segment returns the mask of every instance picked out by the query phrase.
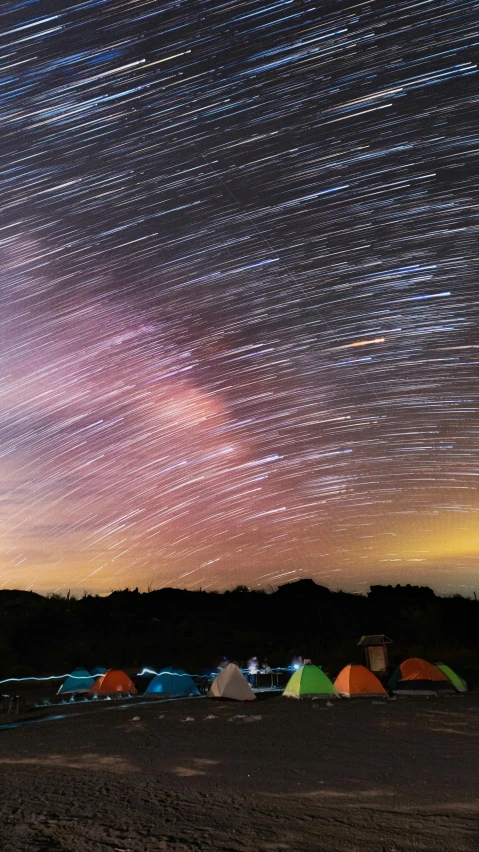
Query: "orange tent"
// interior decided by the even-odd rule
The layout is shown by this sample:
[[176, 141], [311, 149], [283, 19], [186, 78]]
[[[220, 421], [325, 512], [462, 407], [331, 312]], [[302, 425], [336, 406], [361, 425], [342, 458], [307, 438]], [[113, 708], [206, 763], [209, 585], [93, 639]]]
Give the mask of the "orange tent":
[[440, 670], [436, 666], [421, 658], [409, 658], [400, 665], [401, 673], [401, 680], [405, 681], [430, 680], [435, 682], [440, 681], [447, 681], [447, 676]]
[[346, 697], [363, 696], [384, 696], [388, 694], [376, 676], [368, 669], [362, 665], [347, 665], [338, 675], [334, 683], [336, 689], [339, 694]]
[[99, 677], [90, 689], [90, 694], [102, 694], [125, 693], [137, 693], [137, 690], [131, 679], [122, 670], [108, 670], [106, 673]]
[[434, 665], [421, 658], [409, 658], [402, 663], [395, 671], [389, 681], [389, 686], [392, 691], [405, 694], [423, 694], [454, 693], [454, 688], [444, 673]]

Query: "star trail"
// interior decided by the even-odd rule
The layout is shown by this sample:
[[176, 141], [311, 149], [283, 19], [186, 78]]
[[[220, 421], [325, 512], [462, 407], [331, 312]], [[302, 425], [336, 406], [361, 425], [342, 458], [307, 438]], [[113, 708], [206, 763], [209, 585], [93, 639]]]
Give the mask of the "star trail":
[[1, 298], [0, 449], [0, 587], [48, 591], [83, 590], [102, 593], [127, 586], [226, 589], [240, 583], [265, 588], [306, 576], [335, 588], [363, 591], [372, 583], [427, 583], [440, 591], [472, 593], [479, 565], [478, 509], [479, 363], [477, 263], [479, 225], [478, 4], [453, 0], [341, 2], [215, 0], [87, 0], [79, 2], [4, 2], [0, 38], [0, 234]]

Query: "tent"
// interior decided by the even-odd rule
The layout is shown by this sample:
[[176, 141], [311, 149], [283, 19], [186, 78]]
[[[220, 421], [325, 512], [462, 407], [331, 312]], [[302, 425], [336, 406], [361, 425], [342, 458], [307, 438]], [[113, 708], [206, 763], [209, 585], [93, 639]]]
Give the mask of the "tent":
[[237, 700], [241, 701], [250, 700], [255, 700], [256, 697], [241, 671], [234, 663], [230, 663], [216, 676], [206, 697], [211, 698], [220, 698]]
[[108, 670], [104, 667], [99, 666], [92, 669], [91, 674], [94, 676], [105, 674]]
[[439, 693], [454, 694], [454, 688], [446, 675], [434, 665], [420, 658], [410, 658], [399, 665], [389, 680], [389, 687], [393, 692], [401, 694], [437, 695]]
[[78, 667], [69, 675], [57, 691], [57, 695], [62, 695], [78, 693], [87, 693], [94, 684], [94, 679], [86, 669], [82, 667]]
[[165, 667], [151, 680], [144, 694], [156, 694], [174, 696], [191, 696], [200, 694], [198, 689], [192, 678], [184, 670]]
[[458, 692], [464, 692], [468, 691], [468, 687], [466, 681], [455, 672], [447, 665], [442, 663], [436, 663], [436, 667], [445, 674], [448, 679]]
[[105, 674], [101, 675], [91, 687], [89, 691], [90, 694], [102, 694], [125, 693], [137, 693], [137, 690], [131, 679], [122, 670], [108, 670]]
[[340, 672], [335, 681], [334, 685], [338, 693], [345, 697], [351, 697], [362, 696], [371, 697], [386, 696], [387, 692], [374, 673], [362, 665], [348, 665]]
[[339, 697], [335, 687], [325, 673], [317, 666], [310, 664], [305, 664], [297, 669], [288, 681], [282, 696], [297, 698], [322, 698]]

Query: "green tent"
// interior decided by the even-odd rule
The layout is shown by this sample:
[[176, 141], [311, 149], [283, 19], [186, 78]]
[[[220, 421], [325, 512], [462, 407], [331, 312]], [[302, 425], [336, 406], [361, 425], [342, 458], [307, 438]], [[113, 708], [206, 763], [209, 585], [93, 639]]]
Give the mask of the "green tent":
[[436, 663], [435, 665], [444, 673], [456, 690], [460, 692], [464, 692], [468, 691], [467, 682], [456, 673], [447, 665], [442, 663]]
[[311, 664], [307, 664], [298, 668], [291, 677], [283, 693], [284, 697], [303, 698], [321, 698], [340, 697], [333, 684], [324, 672], [316, 666]]

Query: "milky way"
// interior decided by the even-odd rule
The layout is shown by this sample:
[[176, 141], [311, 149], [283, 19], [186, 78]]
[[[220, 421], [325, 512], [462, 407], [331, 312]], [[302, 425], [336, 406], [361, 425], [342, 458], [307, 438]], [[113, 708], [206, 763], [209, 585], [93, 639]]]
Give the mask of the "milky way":
[[475, 2], [314, 2], [97, 0], [74, 4], [29, 1], [3, 4], [0, 56], [1, 188], [0, 587], [100, 591], [129, 586], [225, 589], [240, 583], [266, 587], [307, 575], [329, 586], [360, 590], [375, 582], [429, 583], [439, 590], [471, 592], [479, 568], [477, 257], [479, 225], [478, 10]]

